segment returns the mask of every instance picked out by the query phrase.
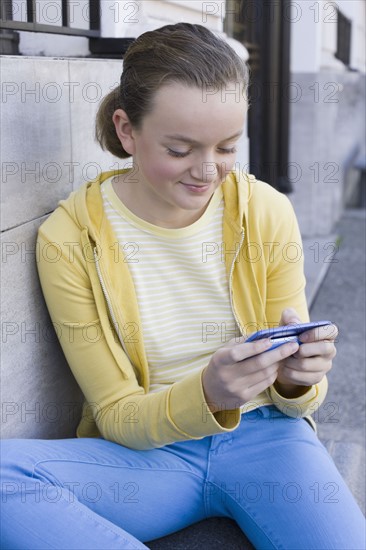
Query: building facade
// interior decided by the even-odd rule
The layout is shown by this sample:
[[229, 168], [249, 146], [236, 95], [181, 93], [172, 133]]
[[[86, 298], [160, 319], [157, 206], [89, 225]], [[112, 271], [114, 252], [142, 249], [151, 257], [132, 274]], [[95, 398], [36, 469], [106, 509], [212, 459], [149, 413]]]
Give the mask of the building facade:
[[[253, 77], [248, 130], [240, 142], [237, 161], [242, 171], [250, 171], [290, 195], [298, 215], [303, 234], [307, 236], [325, 235], [331, 232], [358, 177], [352, 168], [362, 153], [364, 139], [365, 59], [365, 2], [361, 0], [326, 1], [252, 0], [217, 0], [213, 1], [183, 0], [101, 0], [100, 5], [100, 36], [102, 40], [135, 38], [145, 31], [180, 21], [203, 24], [224, 37], [244, 59], [249, 59]], [[2, 104], [4, 132], [12, 129], [13, 139], [3, 145], [3, 197], [16, 196], [14, 190], [22, 179], [31, 183], [33, 198], [39, 184], [45, 196], [37, 202], [39, 215], [52, 210], [59, 198], [100, 169], [120, 167], [120, 162], [99, 149], [93, 138], [93, 120], [100, 98], [117, 84], [122, 69], [121, 56], [118, 43], [104, 57], [92, 52], [89, 37], [22, 31], [9, 31], [18, 37], [19, 57], [2, 56]], [[62, 22], [62, 0], [35, 0], [34, 20], [43, 25], [60, 26]], [[89, 30], [92, 16], [88, 0], [68, 0], [68, 27]], [[40, 135], [27, 141], [20, 157], [16, 144], [23, 139], [17, 132], [16, 119], [20, 114], [27, 119], [32, 115], [33, 124], [54, 137], [43, 141]], [[3, 3], [14, 22], [27, 22], [27, 0], [7, 0]], [[10, 204], [4, 213], [5, 220], [14, 209]], [[56, 128], [59, 119], [65, 121], [61, 128]], [[36, 128], [29, 127], [29, 132], [38, 134]], [[51, 129], [50, 120], [54, 121], [55, 133]], [[66, 146], [64, 131], [70, 138]], [[17, 221], [21, 223], [23, 216], [20, 212]], [[30, 208], [26, 200], [22, 208]], [[10, 227], [13, 220], [2, 229]]]

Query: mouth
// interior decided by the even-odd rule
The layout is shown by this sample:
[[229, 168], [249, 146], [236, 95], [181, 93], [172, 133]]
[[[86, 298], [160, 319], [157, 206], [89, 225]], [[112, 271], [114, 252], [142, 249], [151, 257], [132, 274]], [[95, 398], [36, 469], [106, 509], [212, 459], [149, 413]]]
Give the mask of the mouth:
[[208, 184], [199, 184], [201, 185], [191, 184], [185, 183], [180, 181], [179, 183], [189, 190], [195, 193], [203, 193], [207, 191], [210, 187], [212, 185]]

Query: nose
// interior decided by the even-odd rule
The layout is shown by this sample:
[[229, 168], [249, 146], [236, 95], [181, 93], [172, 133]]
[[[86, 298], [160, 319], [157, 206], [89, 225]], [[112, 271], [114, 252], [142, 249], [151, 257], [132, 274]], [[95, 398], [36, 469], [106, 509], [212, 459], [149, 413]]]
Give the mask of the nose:
[[190, 168], [191, 177], [200, 182], [205, 183], [210, 183], [216, 180], [219, 172], [219, 167], [217, 163], [211, 158], [203, 157], [197, 159], [196, 163]]

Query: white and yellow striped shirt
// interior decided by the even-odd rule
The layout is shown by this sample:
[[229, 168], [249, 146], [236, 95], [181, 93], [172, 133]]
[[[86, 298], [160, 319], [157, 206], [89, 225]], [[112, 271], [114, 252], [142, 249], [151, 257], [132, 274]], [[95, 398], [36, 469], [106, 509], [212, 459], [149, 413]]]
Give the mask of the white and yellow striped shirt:
[[222, 220], [224, 205], [221, 187], [216, 190], [206, 210], [199, 220], [187, 227], [176, 229], [162, 228], [142, 220], [125, 207], [114, 191], [111, 177], [102, 184], [102, 192], [105, 211], [115, 233], [118, 244], [123, 251], [134, 281], [142, 325], [141, 330], [150, 370], [150, 391], [158, 391], [207, 365], [214, 352], [231, 338], [241, 336], [231, 309], [227, 276], [221, 252], [222, 236]]

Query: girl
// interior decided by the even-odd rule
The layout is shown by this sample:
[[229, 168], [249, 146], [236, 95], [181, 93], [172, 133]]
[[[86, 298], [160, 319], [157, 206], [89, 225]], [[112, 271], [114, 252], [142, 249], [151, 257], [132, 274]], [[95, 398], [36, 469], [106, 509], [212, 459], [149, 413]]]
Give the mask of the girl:
[[[303, 333], [301, 347], [291, 342], [269, 352], [270, 339], [245, 344], [246, 336], [258, 328], [308, 321], [302, 260], [289, 253], [301, 245], [296, 219], [288, 198], [234, 166], [237, 142], [246, 125], [248, 73], [245, 65], [225, 42], [200, 25], [180, 23], [142, 34], [126, 53], [120, 87], [105, 98], [97, 115], [96, 135], [101, 145], [119, 158], [133, 157], [133, 168], [104, 173], [69, 196], [39, 229], [39, 245], [63, 250], [59, 262], [41, 260], [38, 273], [53, 322], [57, 323], [60, 341], [69, 364], [87, 400], [76, 439], [55, 441], [15, 440], [3, 443], [3, 469], [7, 487], [3, 507], [2, 548], [125, 548], [146, 548], [144, 542], [163, 536], [210, 516], [233, 517], [256, 548], [326, 549], [365, 548], [362, 514], [306, 417], [322, 404], [327, 390], [326, 376], [335, 354], [336, 327]], [[315, 498], [314, 483], [320, 487], [322, 498]], [[330, 483], [333, 499], [326, 490]]]

